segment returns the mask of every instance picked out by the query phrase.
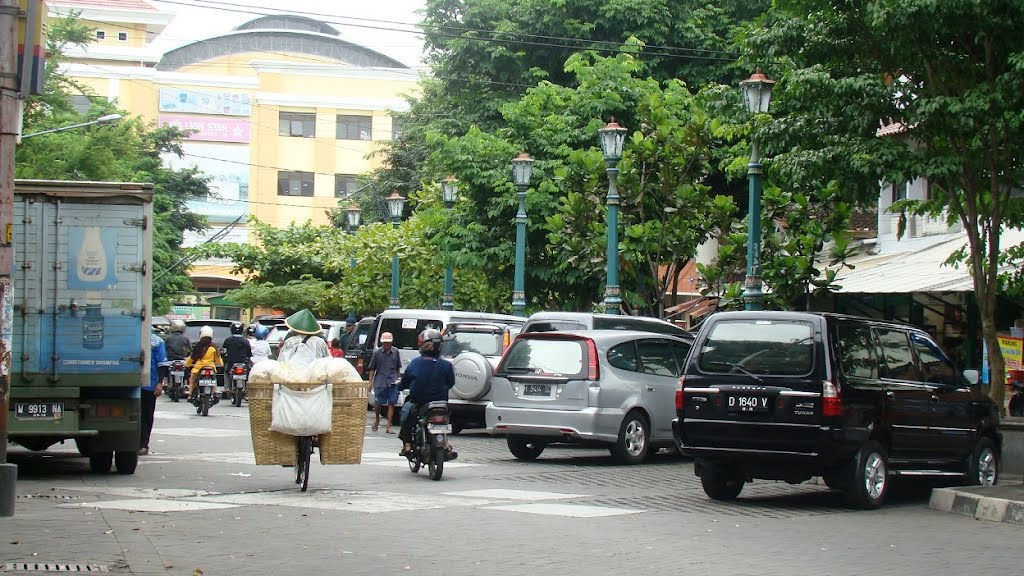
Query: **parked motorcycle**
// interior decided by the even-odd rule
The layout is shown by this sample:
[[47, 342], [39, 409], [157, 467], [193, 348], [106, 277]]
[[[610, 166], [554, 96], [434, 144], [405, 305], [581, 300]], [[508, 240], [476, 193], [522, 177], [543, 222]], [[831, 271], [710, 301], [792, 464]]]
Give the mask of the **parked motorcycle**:
[[443, 466], [446, 459], [453, 459], [456, 455], [455, 451], [447, 451], [447, 436], [453, 432], [447, 402], [441, 401], [428, 403], [427, 409], [420, 414], [412, 414], [408, 417], [417, 417], [412, 436], [412, 451], [407, 456], [410, 469], [413, 473], [417, 473], [423, 464], [427, 466], [430, 479], [437, 481], [441, 479], [443, 471]]
[[1024, 416], [1024, 382], [1015, 382], [1010, 383], [1012, 388], [1015, 392], [1009, 399], [1008, 411], [1010, 416]]
[[173, 402], [179, 402], [180, 399], [185, 396], [186, 369], [184, 360], [170, 360], [169, 377], [164, 387], [164, 391], [168, 397]]
[[246, 387], [248, 368], [247, 364], [243, 363], [234, 363], [230, 370], [229, 375], [231, 386], [232, 404], [237, 407], [240, 407], [246, 392]]
[[196, 393], [194, 397], [190, 399], [191, 403], [196, 407], [196, 412], [204, 417], [208, 415], [209, 410], [211, 406], [216, 405], [219, 401], [219, 396], [217, 393], [217, 382], [216, 371], [210, 367], [205, 367], [200, 370], [197, 380]]

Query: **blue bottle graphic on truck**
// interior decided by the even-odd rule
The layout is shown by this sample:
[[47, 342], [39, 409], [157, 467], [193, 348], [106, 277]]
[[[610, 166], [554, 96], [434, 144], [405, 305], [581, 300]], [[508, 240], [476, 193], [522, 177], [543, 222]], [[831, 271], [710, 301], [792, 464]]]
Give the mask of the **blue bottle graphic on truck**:
[[9, 440], [31, 450], [43, 450], [57, 442], [73, 441], [94, 472], [133, 473], [138, 461], [140, 400], [140, 387], [148, 378], [152, 268], [152, 186], [147, 184], [16, 180], [15, 185], [15, 283]]

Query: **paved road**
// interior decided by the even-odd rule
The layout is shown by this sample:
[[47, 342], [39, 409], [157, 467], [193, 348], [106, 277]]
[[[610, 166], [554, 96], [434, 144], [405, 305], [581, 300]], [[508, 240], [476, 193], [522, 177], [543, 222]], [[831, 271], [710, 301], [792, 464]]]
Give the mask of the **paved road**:
[[441, 483], [407, 471], [396, 436], [366, 430], [362, 465], [313, 466], [309, 493], [296, 490], [290, 469], [253, 465], [247, 411], [222, 402], [204, 419], [186, 405], [160, 400], [152, 448], [134, 476], [89, 475], [87, 463], [68, 448], [55, 449], [46, 457], [28, 456], [13, 447], [11, 460], [19, 464], [17, 516], [0, 520], [0, 566], [51, 563], [91, 566], [100, 573], [237, 575], [343, 574], [548, 575], [645, 573], [841, 575], [886, 572], [903, 575], [1019, 574], [1021, 526], [984, 522], [929, 510], [927, 485], [903, 486], [883, 510], [867, 512], [849, 509], [841, 496], [817, 485], [762, 482], [747, 486], [737, 503], [723, 504], [707, 500], [689, 462], [663, 453], [641, 467], [611, 466], [605, 450], [548, 449], [537, 462], [523, 463], [513, 460], [502, 439], [471, 433], [457, 437], [460, 459], [447, 465]]

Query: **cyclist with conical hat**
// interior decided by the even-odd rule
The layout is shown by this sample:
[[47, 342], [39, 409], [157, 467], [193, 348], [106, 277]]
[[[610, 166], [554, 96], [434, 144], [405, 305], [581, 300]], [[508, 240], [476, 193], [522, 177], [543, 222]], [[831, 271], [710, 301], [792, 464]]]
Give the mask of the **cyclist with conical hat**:
[[312, 313], [307, 309], [303, 309], [286, 318], [285, 323], [289, 330], [281, 347], [277, 359], [282, 362], [296, 361], [303, 364], [316, 358], [329, 357], [330, 353], [326, 342], [321, 335], [323, 329]]

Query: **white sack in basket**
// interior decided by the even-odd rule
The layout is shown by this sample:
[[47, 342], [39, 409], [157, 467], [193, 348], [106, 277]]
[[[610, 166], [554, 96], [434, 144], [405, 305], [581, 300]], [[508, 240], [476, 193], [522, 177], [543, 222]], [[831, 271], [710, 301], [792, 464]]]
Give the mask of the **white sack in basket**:
[[311, 382], [330, 382], [335, 384], [339, 384], [345, 382], [360, 382], [361, 378], [356, 370], [348, 360], [341, 358], [330, 357], [315, 360], [308, 368], [308, 374], [312, 377]]
[[268, 359], [256, 363], [251, 369], [248, 377], [248, 381], [253, 384], [288, 383], [303, 382], [296, 379], [294, 372], [288, 364], [282, 363], [275, 360]]
[[269, 430], [296, 436], [312, 436], [332, 432], [332, 385], [328, 384], [308, 391], [295, 391], [275, 383], [272, 400], [272, 419]]

